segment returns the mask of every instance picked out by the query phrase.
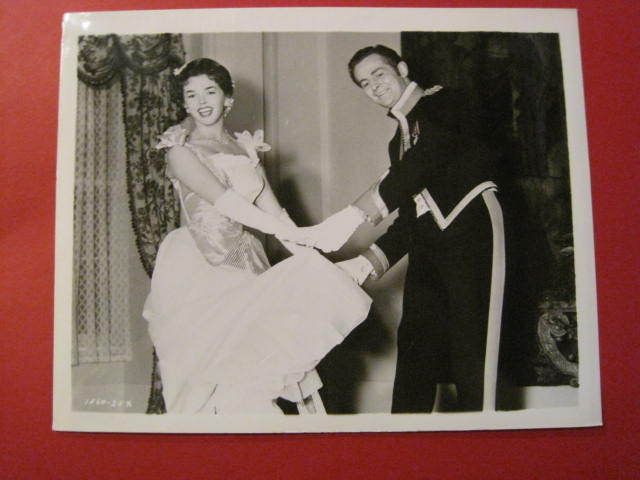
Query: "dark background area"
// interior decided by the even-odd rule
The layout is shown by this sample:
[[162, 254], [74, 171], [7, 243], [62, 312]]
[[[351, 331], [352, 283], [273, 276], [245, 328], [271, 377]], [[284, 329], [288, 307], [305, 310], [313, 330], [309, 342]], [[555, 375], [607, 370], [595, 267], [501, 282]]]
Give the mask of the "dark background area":
[[4, 447], [0, 456], [2, 478], [346, 478], [546, 478], [633, 478], [639, 469], [637, 408], [640, 389], [637, 372], [640, 357], [638, 239], [640, 235], [638, 192], [640, 169], [638, 162], [639, 114], [637, 88], [640, 71], [638, 61], [640, 13], [635, 0], [554, 1], [550, 0], [367, 2], [365, 6], [484, 7], [578, 7], [589, 140], [598, 283], [598, 305], [604, 426], [596, 428], [467, 432], [274, 435], [171, 435], [67, 433], [51, 432], [54, 228], [60, 25], [64, 11], [76, 11], [247, 6], [312, 6], [312, 2], [228, 2], [161, 0], [81, 0], [58, 2], [0, 0], [0, 31], [2, 35], [0, 90], [2, 97], [2, 203], [0, 332], [4, 340], [0, 356], [2, 403], [0, 423]]
[[[575, 302], [575, 281], [573, 263], [572, 212], [561, 56], [558, 34], [485, 32], [406, 32], [401, 35], [402, 54], [408, 63], [412, 78], [425, 88], [441, 84], [449, 94], [452, 108], [439, 113], [440, 121], [487, 143], [498, 161], [501, 178], [496, 179], [499, 186], [499, 198], [505, 214], [507, 257], [507, 274], [501, 346], [501, 378], [503, 382], [519, 385], [546, 385], [569, 384], [571, 378], [553, 366], [539, 346], [537, 330], [542, 303], [561, 300], [572, 306]], [[577, 342], [574, 336], [571, 341], [566, 341], [570, 356], [577, 362]]]

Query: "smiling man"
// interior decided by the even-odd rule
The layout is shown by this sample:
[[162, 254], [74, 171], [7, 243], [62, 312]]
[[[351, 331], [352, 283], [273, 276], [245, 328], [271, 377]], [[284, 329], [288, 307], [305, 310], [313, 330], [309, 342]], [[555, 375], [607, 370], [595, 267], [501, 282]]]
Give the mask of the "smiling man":
[[316, 226], [316, 245], [326, 250], [338, 249], [364, 219], [376, 224], [398, 208], [399, 216], [387, 231], [362, 255], [338, 264], [361, 285], [368, 277], [378, 278], [405, 255], [410, 257], [404, 292], [402, 317], [398, 332], [398, 354], [391, 412], [430, 412], [434, 405], [437, 383], [452, 382], [456, 385], [458, 409], [462, 411], [494, 410], [499, 335], [504, 284], [504, 237], [502, 213], [497, 197], [495, 158], [483, 144], [472, 136], [465, 126], [470, 119], [453, 111], [458, 99], [445, 88], [438, 86], [425, 90], [410, 79], [408, 66], [394, 50], [377, 45], [358, 50], [349, 63], [349, 75], [370, 100], [381, 106], [399, 126], [389, 145], [390, 169], [351, 205]]
[[368, 97], [378, 104], [386, 108], [391, 108], [397, 103], [407, 86], [411, 83], [408, 77], [408, 66], [391, 50], [386, 56], [378, 53], [371, 53], [361, 59], [358, 55], [352, 59], [349, 68], [352, 80], [361, 87]]

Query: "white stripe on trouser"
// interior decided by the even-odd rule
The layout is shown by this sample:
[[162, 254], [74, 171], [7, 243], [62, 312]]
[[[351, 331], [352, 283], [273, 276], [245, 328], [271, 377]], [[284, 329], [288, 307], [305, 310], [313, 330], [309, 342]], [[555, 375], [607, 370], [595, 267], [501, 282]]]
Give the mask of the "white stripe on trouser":
[[496, 397], [499, 349], [505, 277], [505, 253], [504, 226], [502, 210], [493, 190], [485, 190], [482, 195], [490, 216], [493, 240], [490, 297], [488, 316], [484, 371], [483, 404], [483, 411], [495, 411], [496, 405]]

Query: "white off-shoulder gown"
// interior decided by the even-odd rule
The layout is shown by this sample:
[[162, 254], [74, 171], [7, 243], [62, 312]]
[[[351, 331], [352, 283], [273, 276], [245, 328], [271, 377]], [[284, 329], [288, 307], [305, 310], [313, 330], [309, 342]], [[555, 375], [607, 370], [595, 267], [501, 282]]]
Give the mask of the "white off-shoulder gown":
[[[157, 352], [166, 407], [169, 413], [281, 413], [274, 401], [279, 397], [298, 402], [322, 386], [315, 369], [318, 362], [367, 316], [372, 301], [346, 274], [314, 250], [309, 248], [270, 267], [260, 241], [238, 223], [222, 215], [210, 204], [172, 178], [186, 217], [186, 225], [169, 233], [160, 246], [143, 314], [148, 322], [150, 335]], [[188, 147], [219, 180], [253, 202], [263, 187], [263, 180], [256, 170], [259, 160], [250, 142], [243, 143], [248, 155], [209, 153], [206, 148], [190, 143], [186, 131], [179, 125], [171, 128], [161, 136], [160, 148], [179, 144]]]

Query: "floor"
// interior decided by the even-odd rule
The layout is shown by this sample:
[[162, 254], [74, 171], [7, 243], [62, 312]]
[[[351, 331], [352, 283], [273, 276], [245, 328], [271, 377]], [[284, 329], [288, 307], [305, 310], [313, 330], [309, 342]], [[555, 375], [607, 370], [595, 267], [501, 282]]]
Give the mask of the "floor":
[[[73, 410], [81, 411], [100, 412], [145, 413], [149, 394], [148, 383], [132, 384], [124, 384], [126, 365], [117, 363], [111, 364], [99, 364], [83, 365], [73, 368]], [[518, 398], [517, 403], [525, 408], [563, 407], [578, 405], [578, 389], [568, 386], [555, 386], [553, 387], [522, 387], [508, 392], [508, 398]], [[383, 413], [390, 411], [392, 386], [389, 382], [377, 381], [366, 381], [361, 383], [356, 393], [357, 413]], [[440, 385], [436, 411], [448, 411], [455, 398], [455, 389], [449, 385]]]

